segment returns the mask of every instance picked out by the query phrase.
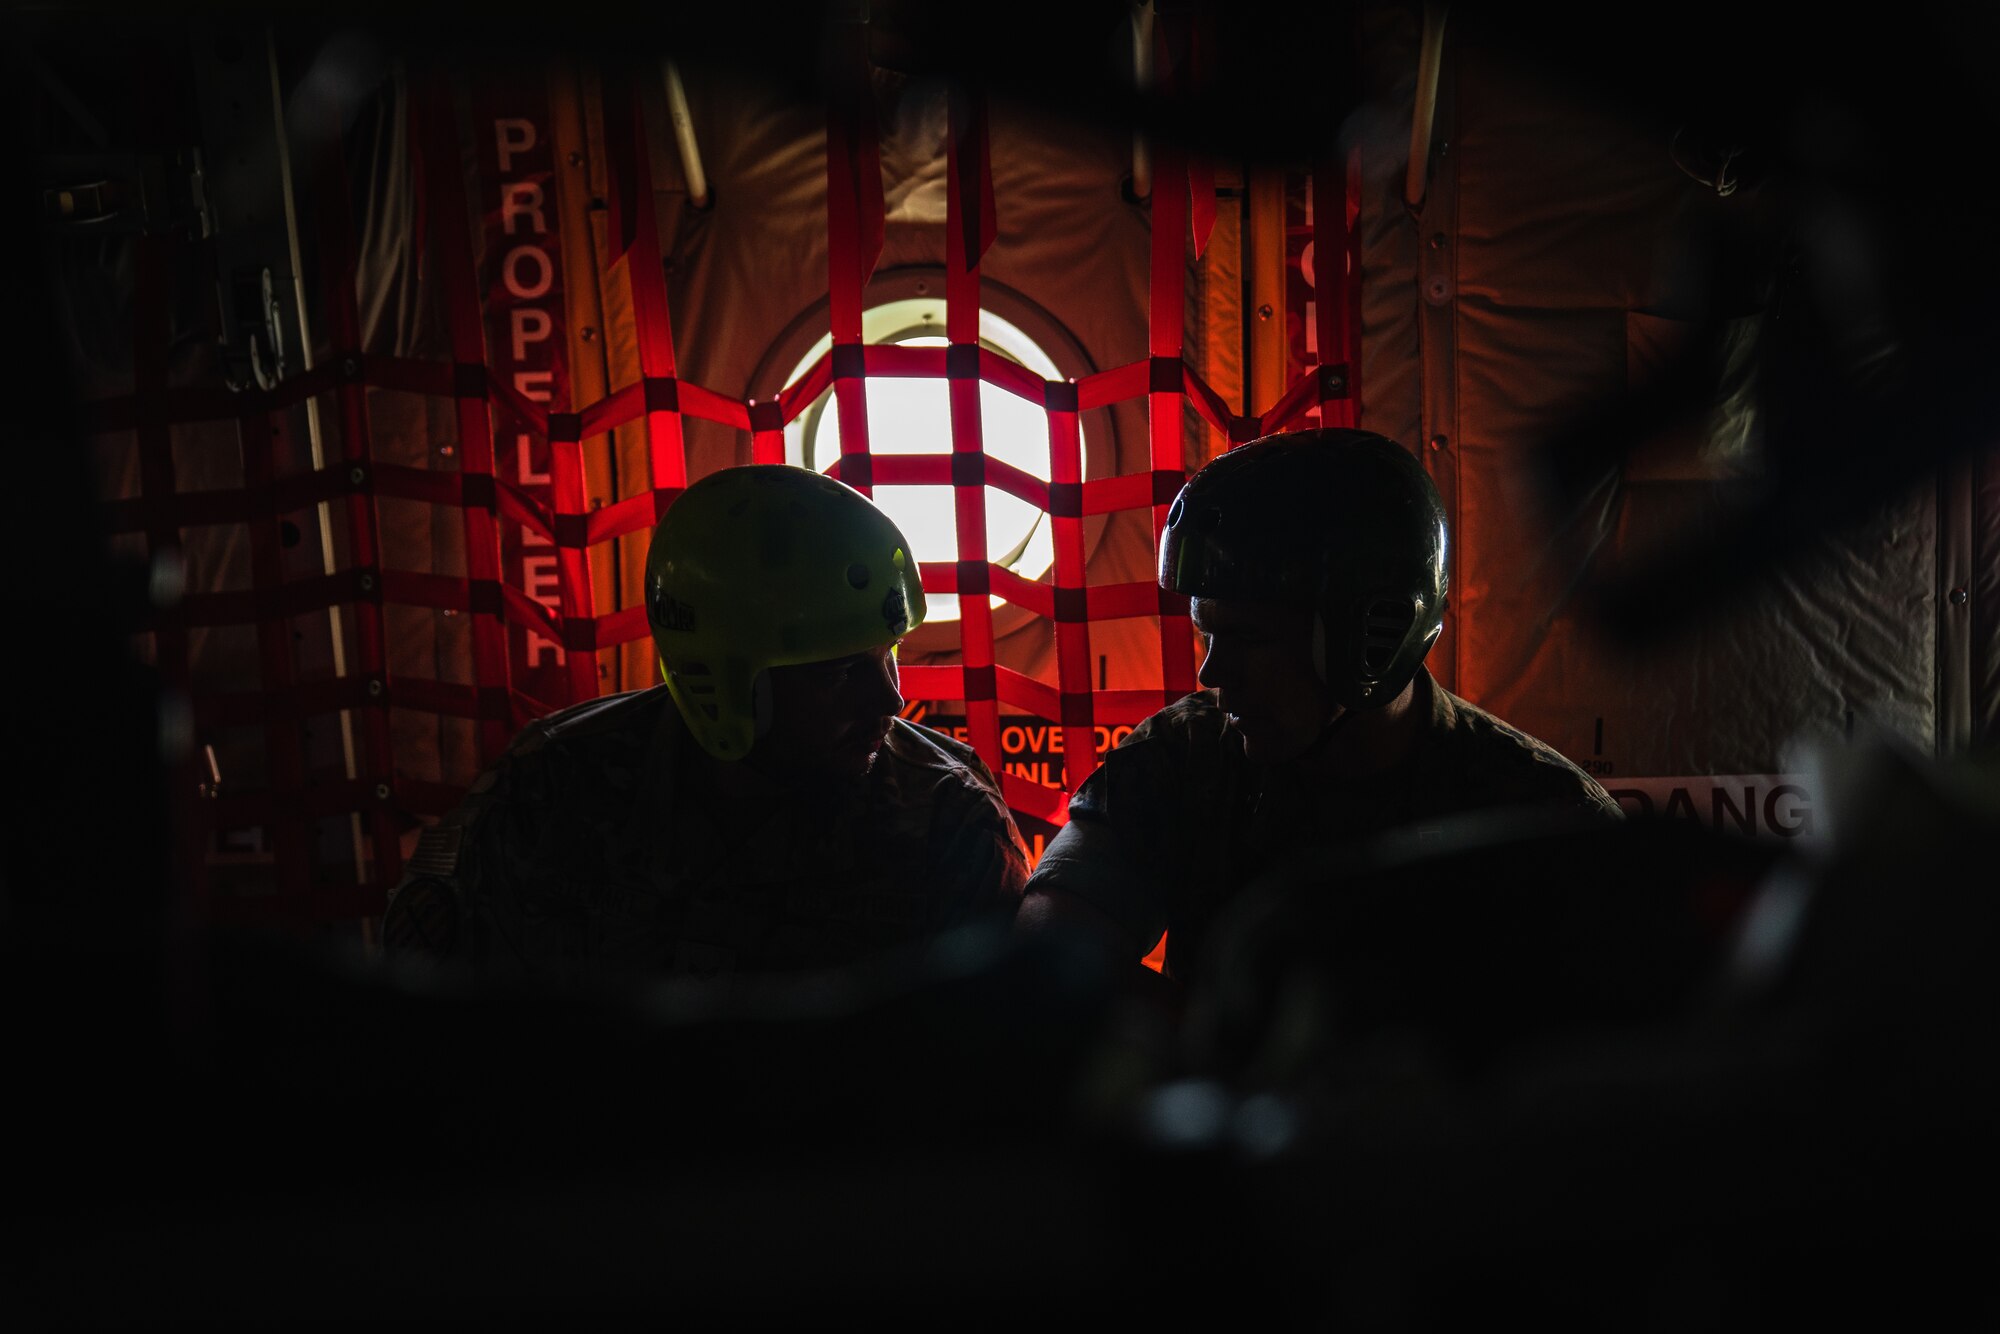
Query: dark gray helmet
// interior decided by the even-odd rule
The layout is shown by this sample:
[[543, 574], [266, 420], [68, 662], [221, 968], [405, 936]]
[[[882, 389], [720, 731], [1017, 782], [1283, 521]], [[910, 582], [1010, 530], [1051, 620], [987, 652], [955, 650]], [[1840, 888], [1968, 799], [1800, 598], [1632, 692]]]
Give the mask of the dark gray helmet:
[[1313, 642], [1316, 668], [1340, 704], [1349, 709], [1377, 708], [1393, 700], [1412, 679], [1440, 632], [1447, 591], [1447, 531], [1441, 499], [1421, 466], [1407, 451], [1382, 436], [1358, 430], [1323, 429], [1262, 438], [1234, 449], [1206, 465], [1182, 488], [1170, 511], [1160, 547], [1159, 586], [1190, 596], [1287, 606], [1316, 612]]

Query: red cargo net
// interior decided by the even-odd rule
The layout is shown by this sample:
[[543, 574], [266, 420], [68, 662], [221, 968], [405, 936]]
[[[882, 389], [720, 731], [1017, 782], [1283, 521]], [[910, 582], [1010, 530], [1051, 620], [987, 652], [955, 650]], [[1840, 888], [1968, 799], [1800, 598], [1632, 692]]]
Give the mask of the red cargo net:
[[[970, 93], [952, 99], [948, 157], [947, 347], [863, 345], [862, 297], [883, 241], [884, 209], [871, 106], [859, 78], [831, 101], [827, 151], [831, 349], [775, 400], [751, 403], [678, 379], [638, 98], [608, 99], [612, 138], [629, 122], [612, 209], [631, 210], [626, 268], [642, 376], [598, 401], [564, 413], [526, 399], [489, 369], [474, 262], [462, 230], [468, 200], [445, 75], [416, 80], [410, 119], [453, 349], [450, 363], [365, 354], [362, 349], [345, 166], [336, 140], [314, 160], [323, 319], [336, 352], [326, 362], [270, 391], [165, 385], [167, 242], [149, 238], [139, 247], [134, 393], [84, 405], [87, 432], [135, 431], [142, 462], [141, 495], [103, 504], [112, 531], [144, 534], [154, 550], [173, 546], [187, 524], [246, 524], [252, 537], [253, 587], [188, 595], [156, 627], [162, 676], [192, 699], [197, 729], [253, 723], [266, 729], [269, 789], [182, 804], [187, 879], [200, 895], [202, 851], [217, 830], [262, 825], [272, 831], [279, 893], [261, 901], [261, 916], [297, 926], [376, 916], [400, 873], [397, 812], [444, 813], [462, 789], [397, 776], [388, 727], [390, 706], [477, 720], [482, 754], [491, 759], [527, 720], [599, 693], [595, 652], [650, 636], [642, 605], [599, 614], [592, 601], [591, 562], [602, 543], [651, 527], [688, 485], [681, 422], [692, 415], [746, 432], [755, 462], [783, 461], [783, 428], [832, 387], [842, 448], [832, 474], [866, 492], [881, 484], [954, 487], [958, 559], [921, 565], [926, 592], [963, 594], [960, 661], [903, 668], [904, 693], [914, 700], [965, 701], [969, 736], [1018, 814], [1060, 825], [1069, 792], [1095, 769], [1094, 728], [1132, 724], [1196, 687], [1187, 602], [1146, 582], [1092, 587], [1085, 576], [1085, 518], [1149, 508], [1156, 539], [1183, 478], [1183, 403], [1235, 444], [1296, 424], [1317, 406], [1326, 425], [1353, 425], [1358, 337], [1357, 170], [1352, 158], [1317, 168], [1318, 198], [1347, 204], [1315, 209], [1316, 251], [1345, 256], [1345, 281], [1320, 285], [1315, 365], [1260, 414], [1238, 415], [1183, 359], [1184, 281], [1189, 230], [1198, 256], [1216, 217], [1211, 174], [1172, 144], [1155, 145], [1148, 358], [1071, 381], [1047, 381], [977, 343], [981, 261], [996, 233], [985, 103]], [[378, 463], [371, 455], [366, 387], [453, 399], [460, 447], [456, 472]], [[876, 455], [869, 448], [865, 382], [872, 377], [931, 377], [949, 384], [951, 453]], [[382, 611], [388, 602], [470, 615], [476, 685], [389, 674]], [[463, 518], [465, 577], [384, 568], [379, 556], [377, 500], [388, 497], [457, 509]], [[1049, 582], [1032, 581], [986, 559], [985, 488], [1004, 490], [1050, 515], [1055, 558]], [[1098, 621], [1158, 616], [1164, 690], [1098, 690], [1091, 676], [1090, 626]], [[325, 577], [286, 578], [275, 555], [273, 515], [326, 502], [345, 509], [350, 567]], [[242, 490], [177, 492], [168, 427], [218, 419], [238, 422], [246, 468]], [[1149, 469], [1085, 481], [1078, 413], [1143, 396], [1149, 409]], [[1043, 408], [1048, 425], [1049, 482], [985, 454], [979, 386], [989, 384]], [[580, 441], [645, 418], [651, 486], [598, 510], [588, 509]], [[256, 692], [216, 692], [189, 679], [187, 631], [226, 624], [257, 627], [261, 684]], [[337, 414], [342, 457], [315, 471], [274, 477], [265, 440], [276, 416], [312, 397]], [[1038, 680], [996, 664], [989, 593], [1054, 622], [1057, 680]], [[999, 709], [1003, 703], [1061, 726], [1067, 786], [1049, 786], [1005, 770]], [[301, 684], [286, 618], [350, 607], [357, 634], [345, 675]], [[314, 873], [311, 822], [356, 813], [363, 819], [373, 872], [362, 884], [328, 888]], [[556, 551], [559, 601], [554, 613], [501, 577], [501, 523], [525, 524]], [[509, 628], [528, 627], [566, 649], [568, 699], [530, 699], [510, 680]], [[551, 446], [548, 503], [495, 475], [492, 426], [496, 412]], [[354, 717], [356, 777], [332, 782], [307, 774], [298, 725], [344, 710]], [[862, 70], [865, 30], [855, 27], [846, 56]], [[1174, 21], [1162, 15], [1160, 41], [1174, 38]]]

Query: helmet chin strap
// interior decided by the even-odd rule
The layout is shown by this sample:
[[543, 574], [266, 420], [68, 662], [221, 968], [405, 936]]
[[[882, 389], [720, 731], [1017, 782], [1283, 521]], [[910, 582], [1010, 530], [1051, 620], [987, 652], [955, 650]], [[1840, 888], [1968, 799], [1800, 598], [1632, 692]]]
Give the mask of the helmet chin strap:
[[[1344, 728], [1355, 712], [1336, 704], [1334, 713], [1328, 718], [1311, 744], [1292, 763], [1310, 763], [1323, 753], [1333, 742], [1334, 737]], [[1327, 632], [1324, 611], [1316, 611], [1312, 619], [1310, 643], [1311, 658], [1315, 673], [1323, 686], [1327, 685]]]
[[1293, 760], [1292, 764], [1311, 763], [1323, 754], [1332, 744], [1336, 735], [1343, 731], [1356, 712], [1336, 705], [1337, 712], [1327, 720], [1312, 743]]

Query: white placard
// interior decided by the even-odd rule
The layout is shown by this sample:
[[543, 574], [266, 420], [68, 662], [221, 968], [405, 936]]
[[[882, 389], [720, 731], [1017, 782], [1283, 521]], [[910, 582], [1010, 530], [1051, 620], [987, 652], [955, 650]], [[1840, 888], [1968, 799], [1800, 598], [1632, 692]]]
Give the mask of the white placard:
[[1721, 832], [1792, 840], [1817, 840], [1825, 834], [1819, 781], [1811, 774], [1778, 774], [1600, 778], [1603, 785], [1628, 816], [1648, 815], [1696, 821]]

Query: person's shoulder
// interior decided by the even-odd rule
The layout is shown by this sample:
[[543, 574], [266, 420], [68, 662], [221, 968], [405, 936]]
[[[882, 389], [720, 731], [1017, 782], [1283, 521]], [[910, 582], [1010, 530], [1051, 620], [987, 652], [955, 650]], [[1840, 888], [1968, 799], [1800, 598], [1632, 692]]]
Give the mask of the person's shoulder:
[[998, 793], [999, 787], [990, 770], [973, 746], [938, 730], [898, 717], [892, 720], [890, 733], [881, 753], [900, 774], [910, 780], [926, 780]]
[[1193, 813], [1205, 820], [1217, 812], [1249, 766], [1241, 745], [1214, 691], [1204, 690], [1186, 696], [1147, 716], [1102, 757], [1098, 768], [1079, 788], [1069, 807], [1072, 818], [1114, 821], [1154, 831], [1146, 837], [1166, 837]]
[[1561, 802], [1616, 815], [1620, 810], [1595, 779], [1547, 743], [1432, 682], [1442, 707], [1437, 709], [1454, 749], [1453, 771], [1466, 790], [1465, 796], [1485, 802]]
[[550, 748], [585, 749], [608, 744], [644, 742], [660, 720], [663, 710], [674, 707], [666, 685], [662, 684], [650, 688], [612, 694], [567, 707], [541, 717], [520, 730], [508, 749], [510, 754], [517, 757], [532, 755]]
[[886, 797], [890, 808], [902, 812], [898, 820], [921, 819], [934, 834], [943, 831], [988, 830], [1019, 851], [1020, 837], [1001, 786], [974, 747], [947, 734], [897, 717], [877, 762], [878, 791]]
[[1131, 745], [1153, 739], [1195, 741], [1219, 740], [1228, 729], [1228, 713], [1221, 707], [1215, 690], [1198, 690], [1160, 709], [1135, 726], [1122, 744]]
[[675, 707], [664, 684], [653, 688], [610, 695], [561, 709], [535, 720], [516, 734], [501, 757], [481, 772], [467, 795], [515, 807], [542, 806], [567, 810], [607, 806], [636, 789], [648, 767], [650, 750], [659, 735], [663, 715]]
[[[429, 869], [448, 877], [468, 873], [488, 887], [534, 881], [555, 864], [575, 869], [596, 866], [604, 853], [599, 825], [622, 811], [639, 789], [650, 745], [664, 710], [674, 707], [664, 686], [602, 697], [549, 713], [520, 729], [502, 755], [480, 771], [454, 810], [423, 836], [431, 853]], [[461, 871], [462, 857], [471, 870]]]

